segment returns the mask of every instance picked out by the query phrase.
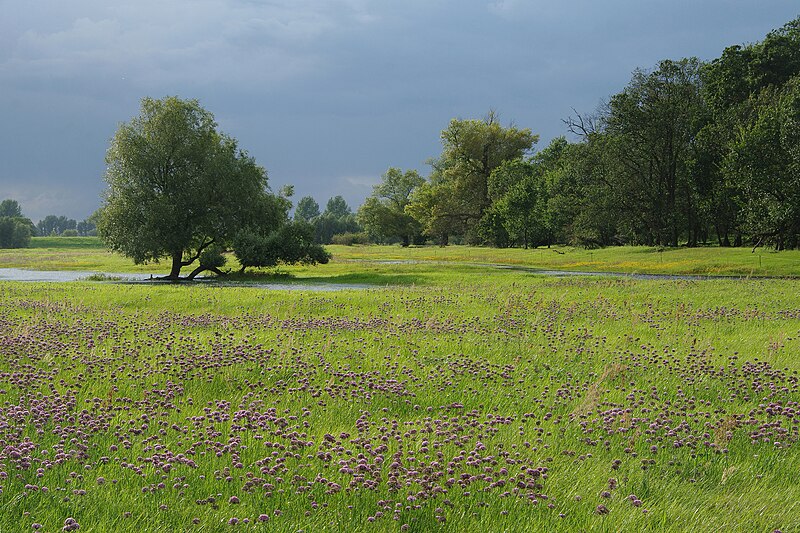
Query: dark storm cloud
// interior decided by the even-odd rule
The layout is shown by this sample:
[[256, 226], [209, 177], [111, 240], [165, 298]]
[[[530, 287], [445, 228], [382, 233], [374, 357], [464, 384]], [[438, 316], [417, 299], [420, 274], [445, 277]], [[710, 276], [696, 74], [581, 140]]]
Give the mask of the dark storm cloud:
[[52, 212], [82, 219], [99, 205], [105, 148], [118, 123], [136, 115], [140, 97], [174, 94], [197, 99], [218, 118], [221, 128], [232, 135], [269, 171], [273, 187], [295, 183], [297, 197], [311, 193], [322, 204], [334, 194], [343, 194], [354, 209], [389, 165], [428, 171], [424, 160], [439, 153], [439, 132], [454, 117], [479, 117], [495, 107], [504, 121], [531, 128], [546, 141], [565, 132], [561, 120], [575, 109], [590, 112], [603, 98], [623, 88], [635, 67], [651, 68], [659, 59], [696, 55], [702, 59], [716, 58], [727, 45], [754, 41], [798, 15], [795, 2], [694, 1], [494, 1], [418, 0], [405, 2], [341, 0], [122, 2], [49, 0], [28, 2], [0, 2], [3, 16], [0, 20], [0, 197], [15, 197], [34, 220]]

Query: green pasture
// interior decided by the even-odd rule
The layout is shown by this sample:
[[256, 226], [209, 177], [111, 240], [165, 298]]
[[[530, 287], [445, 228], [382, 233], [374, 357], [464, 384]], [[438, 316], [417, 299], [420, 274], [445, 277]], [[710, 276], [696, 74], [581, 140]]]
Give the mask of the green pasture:
[[[561, 248], [562, 252], [463, 248], [332, 247], [334, 262], [317, 267], [285, 268], [253, 278], [315, 284], [332, 281], [364, 284], [369, 287], [331, 292], [268, 290], [243, 286], [90, 282], [50, 283], [0, 282], [0, 531], [60, 531], [72, 517], [83, 531], [722, 531], [800, 531], [800, 433], [800, 301], [797, 281], [790, 279], [638, 280], [622, 277], [549, 277], [483, 266], [503, 263], [535, 267], [576, 269], [564, 258], [590, 252]], [[68, 239], [81, 246], [58, 247], [65, 239], [41, 239], [30, 249], [0, 254], [3, 266], [89, 269], [112, 272], [131, 271], [130, 262], [105, 252], [94, 239]], [[660, 265], [660, 252], [617, 249], [618, 260]], [[789, 275], [796, 254], [768, 254], [774, 263], [761, 274]], [[602, 263], [615, 271], [615, 255], [601, 249]], [[694, 250], [663, 251], [685, 261]], [[721, 250], [744, 262], [750, 251]]]
[[800, 276], [800, 251], [785, 251], [777, 252], [767, 249], [705, 247], [689, 248], [663, 248], [627, 246], [590, 249], [563, 246], [529, 249], [514, 248], [500, 249], [483, 247], [453, 246], [442, 247], [428, 246], [403, 248], [398, 246], [330, 246], [335, 258], [342, 261], [421, 261], [498, 264], [526, 267], [533, 269], [635, 273], [742, 276]]
[[[516, 248], [503, 249], [463, 246], [424, 246], [404, 248], [397, 246], [347, 246], [333, 245], [327, 247], [334, 257], [330, 264], [318, 267], [281, 267], [277, 272], [312, 281], [325, 278], [338, 278], [345, 281], [385, 284], [405, 284], [414, 282], [413, 277], [390, 279], [384, 273], [413, 269], [408, 267], [415, 263], [428, 263], [454, 265], [501, 265], [528, 269], [609, 272], [757, 277], [761, 276], [790, 277], [800, 276], [800, 250], [776, 252], [770, 249], [703, 247], [692, 248], [612, 247], [593, 250], [561, 246], [549, 248], [524, 249]], [[144, 272], [163, 275], [169, 270], [167, 263], [138, 265], [121, 255], [109, 252], [97, 237], [38, 237], [32, 239], [32, 246], [26, 249], [0, 250], [0, 267], [29, 268], [41, 270], [91, 270], [103, 272]], [[239, 268], [234, 257], [230, 257], [227, 268], [234, 271]], [[270, 276], [275, 274], [275, 269], [260, 274]], [[388, 262], [393, 268], [386, 269], [383, 264]], [[375, 279], [370, 279], [369, 272], [376, 273]]]

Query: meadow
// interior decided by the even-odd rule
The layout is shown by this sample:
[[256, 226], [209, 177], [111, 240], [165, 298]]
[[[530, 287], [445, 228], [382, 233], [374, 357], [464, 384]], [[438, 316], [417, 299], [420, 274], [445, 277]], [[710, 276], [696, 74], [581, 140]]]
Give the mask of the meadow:
[[[397, 246], [351, 246], [327, 245], [336, 260], [324, 268], [291, 267], [282, 270], [306, 281], [350, 275], [363, 278], [373, 265], [377, 274], [387, 272], [381, 265], [405, 263], [410, 264], [482, 265], [502, 265], [515, 268], [596, 272], [748, 277], [800, 277], [800, 250], [776, 251], [766, 248], [722, 248], [718, 247], [670, 248], [635, 246], [613, 247], [594, 250], [568, 246], [541, 247], [533, 249], [456, 246], [441, 247], [433, 245], [404, 248]], [[163, 275], [169, 270], [167, 264], [134, 265], [130, 260], [106, 250], [97, 237], [34, 237], [30, 249], [0, 249], [0, 267], [29, 268], [44, 270], [91, 270], [105, 272], [144, 272]], [[238, 264], [232, 256], [227, 267], [234, 271], [238, 269]]]
[[[622, 277], [550, 277], [484, 266], [502, 263], [553, 269], [534, 260], [539, 251], [439, 248], [333, 247], [334, 261], [327, 266], [288, 268], [270, 276], [295, 283], [354, 282], [370, 287], [332, 292], [286, 291], [208, 284], [0, 283], [0, 531], [195, 531], [800, 531], [800, 357], [800, 300], [794, 279], [640, 280]], [[104, 252], [92, 239], [68, 246], [57, 240], [28, 250], [0, 253], [0, 266], [135, 271], [125, 259]], [[780, 253], [763, 270], [765, 275], [796, 275], [796, 255]], [[609, 264], [638, 251], [595, 251]], [[640, 263], [658, 264], [660, 252], [641, 253]], [[574, 251], [543, 252], [556, 263]]]

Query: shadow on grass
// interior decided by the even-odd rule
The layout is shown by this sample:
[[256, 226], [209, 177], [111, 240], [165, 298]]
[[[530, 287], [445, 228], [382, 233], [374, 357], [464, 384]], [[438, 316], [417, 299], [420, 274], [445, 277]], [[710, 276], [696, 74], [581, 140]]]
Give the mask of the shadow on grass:
[[376, 286], [397, 285], [425, 285], [431, 281], [425, 276], [418, 274], [382, 272], [360, 272], [323, 276], [304, 276], [300, 277], [284, 272], [250, 272], [242, 274], [238, 273], [232, 273], [224, 277], [214, 278], [224, 282], [273, 284], [316, 285], [334, 284], [339, 285], [372, 285]]

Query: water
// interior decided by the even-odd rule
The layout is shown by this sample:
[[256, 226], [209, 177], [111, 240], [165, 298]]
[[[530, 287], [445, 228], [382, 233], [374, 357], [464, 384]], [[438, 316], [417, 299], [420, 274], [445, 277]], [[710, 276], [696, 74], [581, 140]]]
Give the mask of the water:
[[105, 278], [117, 280], [145, 280], [150, 278], [150, 274], [134, 273], [102, 273], [90, 271], [44, 271], [10, 268], [0, 268], [0, 281], [54, 282], [64, 282], [84, 280], [91, 276], [101, 276]]
[[[170, 281], [152, 279], [152, 274], [140, 273], [105, 273], [90, 271], [44, 271], [10, 268], [0, 268], [0, 281], [47, 282], [68, 282], [85, 280], [94, 276], [98, 277], [97, 281], [140, 284], [145, 283], [174, 283]], [[514, 265], [464, 263], [473, 266], [500, 269], [522, 271], [532, 274], [553, 277], [592, 276], [612, 276], [638, 280], [704, 280], [727, 279], [744, 279], [743, 277], [729, 276], [680, 275], [658, 274], [645, 274], [629, 273], [544, 270]], [[197, 278], [193, 283], [212, 284], [219, 287], [248, 287], [272, 290], [300, 290], [325, 292], [355, 289], [367, 289], [376, 287], [364, 284], [318, 283], [311, 284], [293, 283], [246, 282], [228, 282], [215, 278]], [[433, 263], [429, 261], [397, 260], [393, 261], [362, 261], [382, 264], [410, 264]]]
[[[105, 273], [90, 271], [71, 271], [67, 270], [55, 271], [42, 271], [12, 268], [0, 268], [0, 281], [41, 282], [64, 282], [85, 281], [89, 278], [96, 276], [99, 278], [93, 281], [134, 284], [171, 284], [175, 282], [165, 280], [153, 279], [152, 274], [142, 273]], [[199, 277], [192, 282], [183, 282], [187, 284], [212, 284], [216, 287], [241, 287], [258, 288], [270, 290], [299, 290], [323, 292], [357, 289], [375, 288], [369, 285], [357, 284], [327, 283], [323, 284], [240, 282], [229, 282]]]

